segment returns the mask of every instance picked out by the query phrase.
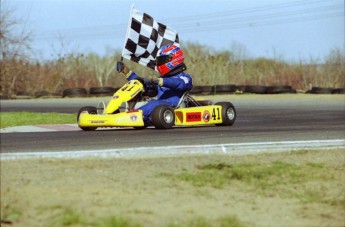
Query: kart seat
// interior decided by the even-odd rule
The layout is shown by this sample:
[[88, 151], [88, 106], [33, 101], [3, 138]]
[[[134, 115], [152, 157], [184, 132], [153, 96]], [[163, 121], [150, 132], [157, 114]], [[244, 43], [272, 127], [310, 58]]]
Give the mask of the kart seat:
[[182, 96], [179, 101], [175, 108], [184, 108], [188, 106], [186, 106], [187, 102], [187, 96], [189, 96], [189, 90], [187, 90]]
[[212, 102], [208, 100], [202, 101], [198, 101], [196, 100], [189, 94], [190, 90], [187, 90], [182, 96], [179, 101], [175, 108], [195, 107], [198, 106], [206, 106], [212, 104]]

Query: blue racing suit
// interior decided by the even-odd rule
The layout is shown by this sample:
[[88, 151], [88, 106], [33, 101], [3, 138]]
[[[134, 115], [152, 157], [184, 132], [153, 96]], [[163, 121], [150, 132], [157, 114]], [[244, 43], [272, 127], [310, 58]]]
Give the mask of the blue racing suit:
[[[138, 108], [138, 109], [143, 111], [143, 119], [145, 123], [151, 123], [150, 116], [153, 110], [156, 106], [164, 104], [174, 108], [178, 103], [183, 94], [188, 90], [191, 90], [193, 86], [192, 83], [192, 79], [190, 75], [184, 72], [180, 72], [171, 76], [162, 78], [163, 80], [162, 86], [157, 86], [158, 92], [157, 99], [149, 101], [148, 103]], [[126, 79], [131, 80], [141, 78], [133, 72]], [[148, 86], [152, 86], [151, 81], [144, 79], [144, 83]]]

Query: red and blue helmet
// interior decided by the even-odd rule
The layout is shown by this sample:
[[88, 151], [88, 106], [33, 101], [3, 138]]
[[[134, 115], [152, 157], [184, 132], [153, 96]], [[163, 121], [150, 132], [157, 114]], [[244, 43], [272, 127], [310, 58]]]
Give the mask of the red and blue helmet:
[[179, 66], [184, 63], [184, 54], [183, 52], [178, 46], [174, 45], [166, 45], [162, 47], [161, 47], [156, 58], [156, 64], [157, 70], [160, 74], [161, 78], [162, 77], [171, 71]]

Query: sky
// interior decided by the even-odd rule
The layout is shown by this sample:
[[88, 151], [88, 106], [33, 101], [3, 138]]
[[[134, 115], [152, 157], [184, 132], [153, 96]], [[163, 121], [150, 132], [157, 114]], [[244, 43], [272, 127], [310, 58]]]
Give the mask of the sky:
[[207, 0], [100, 0], [1, 0], [2, 8], [4, 4], [13, 11], [13, 17], [25, 22], [25, 27], [31, 31], [31, 42], [34, 52], [33, 56], [38, 59], [51, 59], [70, 52], [88, 53], [93, 52], [102, 56], [115, 50], [121, 51], [124, 44], [131, 6], [150, 15], [156, 20], [173, 28], [178, 32], [181, 43], [191, 42], [206, 46], [213, 51], [231, 51], [239, 57], [248, 57], [253, 58], [260, 57], [280, 59], [288, 61], [321, 61], [330, 54], [331, 50], [336, 48], [344, 51], [345, 42], [344, 37], [344, 0], [215, 0], [211, 1]]

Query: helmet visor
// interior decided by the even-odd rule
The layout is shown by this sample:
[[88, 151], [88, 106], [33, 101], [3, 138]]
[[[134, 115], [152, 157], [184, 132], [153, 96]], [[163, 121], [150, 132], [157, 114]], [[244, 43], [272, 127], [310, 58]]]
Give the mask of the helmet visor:
[[164, 56], [160, 56], [156, 57], [156, 66], [158, 66], [162, 65], [171, 61], [172, 59], [171, 55], [162, 55]]

